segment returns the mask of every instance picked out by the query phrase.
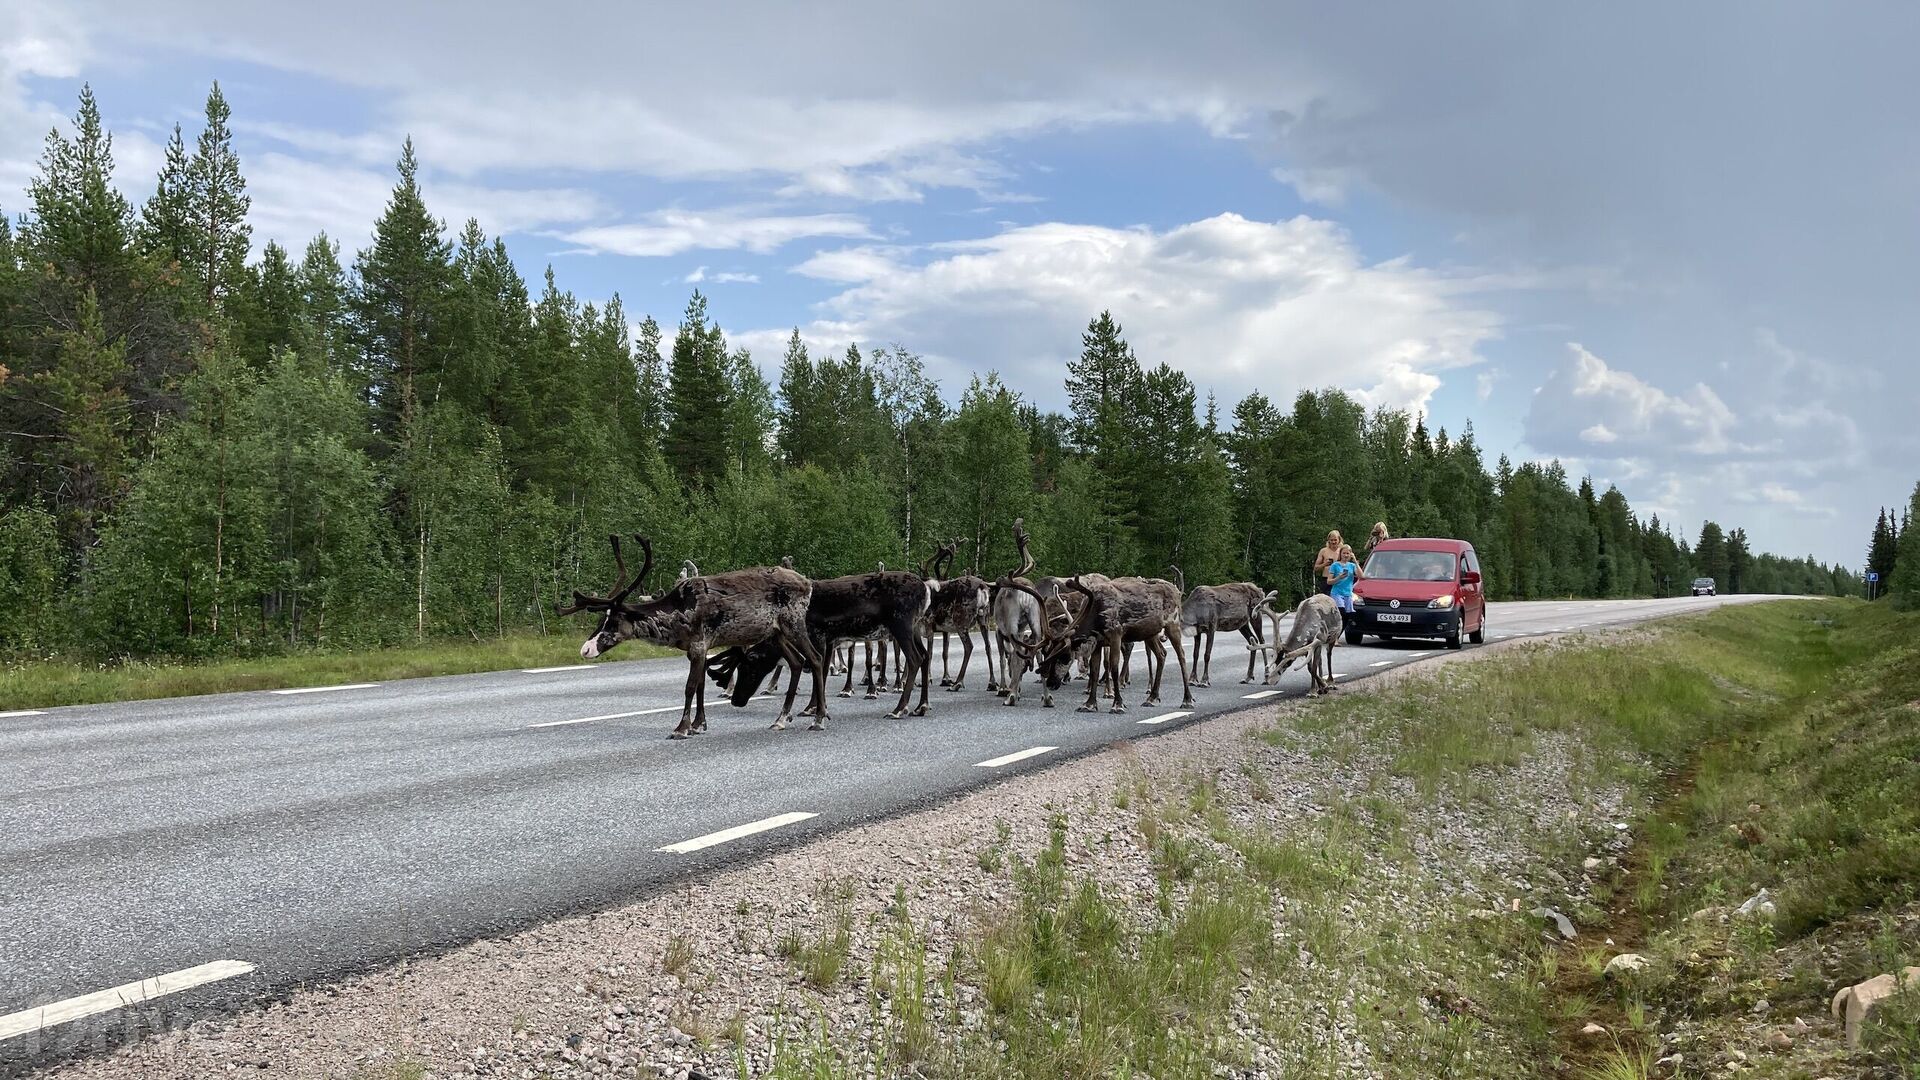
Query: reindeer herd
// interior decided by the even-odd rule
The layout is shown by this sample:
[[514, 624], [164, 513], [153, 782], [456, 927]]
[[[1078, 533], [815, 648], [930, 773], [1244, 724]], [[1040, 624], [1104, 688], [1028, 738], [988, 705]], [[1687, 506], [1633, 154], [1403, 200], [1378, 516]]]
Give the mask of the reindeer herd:
[[[821, 730], [829, 719], [825, 688], [836, 665], [846, 669], [840, 696], [852, 696], [853, 645], [867, 643], [868, 698], [886, 688], [891, 650], [900, 694], [889, 718], [928, 714], [934, 634], [941, 635], [942, 687], [962, 691], [979, 631], [987, 670], [987, 690], [1018, 706], [1027, 676], [1036, 678], [1043, 707], [1079, 672], [1086, 680], [1082, 712], [1096, 711], [1105, 686], [1110, 712], [1122, 713], [1136, 645], [1146, 650], [1147, 707], [1159, 704], [1169, 648], [1179, 669], [1183, 708], [1193, 707], [1192, 687], [1208, 687], [1215, 634], [1240, 632], [1249, 649], [1245, 683], [1253, 683], [1255, 654], [1263, 658], [1262, 682], [1271, 683], [1304, 656], [1316, 693], [1331, 692], [1332, 651], [1342, 628], [1340, 612], [1325, 595], [1302, 601], [1284, 641], [1279, 641], [1280, 615], [1272, 606], [1278, 594], [1247, 582], [1199, 586], [1188, 592], [1178, 566], [1169, 567], [1176, 580], [1083, 573], [1069, 577], [1034, 576], [1036, 565], [1023, 521], [1012, 526], [1021, 564], [991, 582], [970, 572], [949, 577], [959, 544], [943, 542], [915, 572], [886, 569], [820, 580], [802, 576], [787, 558], [779, 565], [704, 574], [689, 560], [674, 583], [658, 597], [640, 592], [654, 564], [650, 540], [635, 535], [645, 561], [629, 580], [620, 536], [610, 537], [618, 577], [605, 597], [576, 592], [559, 613], [595, 612], [600, 622], [579, 651], [591, 660], [625, 641], [642, 641], [686, 652], [689, 664], [682, 715], [670, 737], [680, 739], [706, 730], [706, 682], [725, 689], [733, 705], [744, 706], [765, 686], [774, 694], [782, 668], [788, 683], [774, 730], [791, 723], [802, 674], [811, 677], [811, 696], [798, 715], [812, 719], [808, 730]], [[948, 643], [957, 633], [963, 648], [957, 676], [948, 677]], [[1186, 630], [1194, 633], [1191, 665], [1182, 641]], [[1271, 619], [1277, 644], [1268, 644], [1263, 624]]]

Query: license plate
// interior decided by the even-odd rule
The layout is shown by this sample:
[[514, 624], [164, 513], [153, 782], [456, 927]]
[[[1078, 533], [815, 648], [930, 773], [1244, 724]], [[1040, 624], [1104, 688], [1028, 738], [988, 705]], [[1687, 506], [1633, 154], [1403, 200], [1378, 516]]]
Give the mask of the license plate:
[[1403, 613], [1384, 613], [1377, 616], [1380, 622], [1391, 623], [1411, 623], [1411, 615]]

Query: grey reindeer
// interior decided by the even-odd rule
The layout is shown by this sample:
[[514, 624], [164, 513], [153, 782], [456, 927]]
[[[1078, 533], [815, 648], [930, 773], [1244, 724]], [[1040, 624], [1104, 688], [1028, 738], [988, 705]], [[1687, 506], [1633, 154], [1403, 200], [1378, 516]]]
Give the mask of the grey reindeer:
[[1274, 636], [1277, 643], [1277, 663], [1264, 682], [1274, 684], [1295, 661], [1305, 655], [1312, 684], [1309, 693], [1327, 694], [1333, 691], [1333, 650], [1343, 630], [1343, 613], [1328, 595], [1317, 594], [1304, 599], [1295, 610], [1292, 623], [1284, 640], [1280, 637], [1277, 616]]

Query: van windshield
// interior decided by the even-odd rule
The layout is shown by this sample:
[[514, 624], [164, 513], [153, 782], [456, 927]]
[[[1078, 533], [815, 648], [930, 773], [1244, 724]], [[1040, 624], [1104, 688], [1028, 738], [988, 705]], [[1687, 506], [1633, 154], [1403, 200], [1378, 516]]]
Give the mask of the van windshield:
[[1370, 579], [1443, 582], [1455, 580], [1456, 558], [1452, 553], [1409, 550], [1392, 550], [1373, 553], [1365, 568], [1365, 576]]

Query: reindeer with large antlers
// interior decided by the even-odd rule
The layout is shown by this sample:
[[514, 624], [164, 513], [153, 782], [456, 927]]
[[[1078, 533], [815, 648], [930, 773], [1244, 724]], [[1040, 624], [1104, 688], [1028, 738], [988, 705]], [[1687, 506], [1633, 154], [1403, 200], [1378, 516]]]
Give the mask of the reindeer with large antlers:
[[1068, 579], [1068, 588], [1085, 599], [1069, 628], [1049, 639], [1049, 648], [1040, 661], [1041, 674], [1050, 689], [1063, 685], [1078, 641], [1092, 642], [1087, 697], [1079, 711], [1096, 711], [1100, 682], [1107, 682], [1110, 692], [1110, 713], [1126, 712], [1121, 693], [1121, 673], [1126, 643], [1142, 642], [1148, 650], [1151, 675], [1146, 706], [1159, 704], [1167, 648], [1170, 643], [1181, 673], [1183, 693], [1182, 708], [1194, 707], [1182, 640], [1180, 592], [1172, 582], [1155, 578], [1126, 577], [1090, 582], [1084, 576]]
[[590, 610], [601, 615], [596, 631], [581, 646], [581, 657], [592, 660], [627, 640], [641, 640], [685, 651], [690, 665], [681, 719], [670, 737], [678, 739], [706, 730], [705, 680], [709, 649], [765, 644], [794, 668], [794, 680], [773, 729], [784, 728], [790, 720], [801, 666], [813, 672], [814, 697], [820, 704], [810, 729], [821, 730], [828, 719], [824, 702], [824, 657], [812, 644], [805, 627], [814, 586], [807, 579], [784, 567], [765, 567], [683, 577], [659, 598], [629, 602], [649, 573], [654, 559], [649, 539], [635, 535], [646, 557], [641, 572], [628, 583], [619, 536], [610, 537], [618, 574], [614, 587], [606, 597], [574, 592], [572, 604], [558, 608], [561, 615]]

